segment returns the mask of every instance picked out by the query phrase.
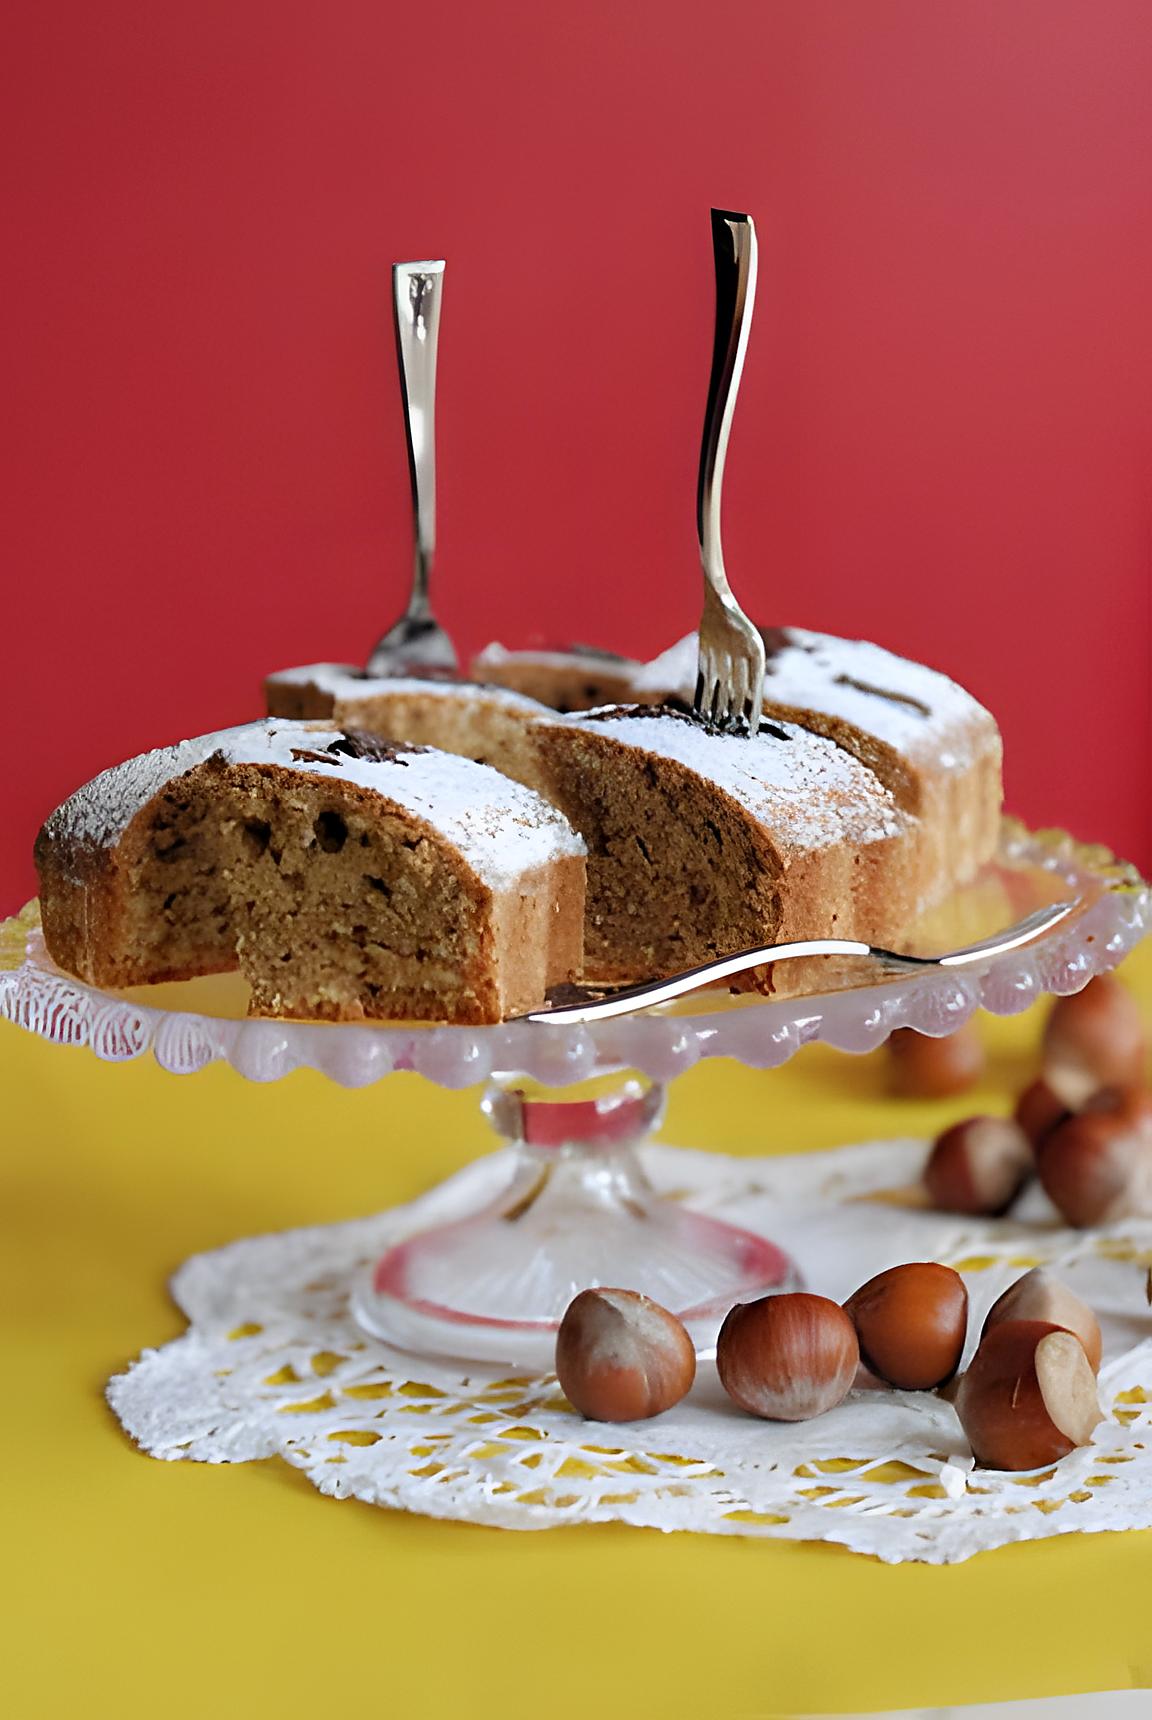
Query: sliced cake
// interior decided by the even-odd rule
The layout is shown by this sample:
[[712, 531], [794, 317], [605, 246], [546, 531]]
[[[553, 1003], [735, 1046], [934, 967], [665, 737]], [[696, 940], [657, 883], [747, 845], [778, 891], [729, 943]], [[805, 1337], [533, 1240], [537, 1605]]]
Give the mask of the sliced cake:
[[349, 665], [317, 664], [277, 672], [265, 680], [266, 707], [270, 716], [300, 719], [328, 719], [339, 725], [395, 739], [433, 747], [491, 765], [515, 780], [530, 783], [534, 756], [525, 739], [526, 726], [549, 711], [530, 697], [499, 686], [482, 686], [450, 680], [371, 677]]
[[[669, 974], [754, 945], [823, 935], [892, 943], [917, 916], [932, 885], [918, 870], [911, 820], [876, 776], [844, 749], [791, 723], [766, 722], [754, 739], [710, 732], [686, 715], [654, 706], [605, 710], [538, 723], [533, 730], [539, 761], [539, 787], [583, 835], [589, 852], [584, 972], [597, 979], [618, 980]], [[781, 964], [776, 979], [762, 970], [742, 982], [760, 989], [793, 990], [805, 979], [797, 964]]]
[[239, 968], [251, 985], [253, 1014], [324, 1019], [405, 1018], [489, 1023], [540, 1005], [546, 990], [580, 972], [584, 891], [584, 845], [560, 813], [526, 788], [473, 761], [317, 724], [271, 720], [163, 748], [104, 772], [66, 801], [45, 823], [36, 844], [45, 940], [59, 966], [98, 985], [126, 986]]
[[645, 665], [610, 651], [580, 644], [557, 649], [511, 650], [493, 642], [472, 661], [470, 672], [474, 682], [504, 687], [527, 696], [552, 709], [566, 713], [634, 699], [633, 679]]
[[[969, 878], [996, 848], [1002, 805], [1002, 748], [998, 727], [988, 711], [946, 675], [871, 644], [793, 628], [764, 630], [766, 653], [764, 713], [827, 737], [865, 764], [892, 793], [899, 808], [915, 816], [921, 868], [938, 879], [938, 895]], [[697, 673], [697, 638], [692, 633], [645, 666], [634, 677], [632, 697], [644, 703], [693, 699]]]

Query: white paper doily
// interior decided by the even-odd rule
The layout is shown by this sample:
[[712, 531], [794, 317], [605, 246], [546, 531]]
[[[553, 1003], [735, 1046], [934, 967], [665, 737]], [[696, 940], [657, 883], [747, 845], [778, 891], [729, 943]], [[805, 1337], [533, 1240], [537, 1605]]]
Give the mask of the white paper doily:
[[128, 1433], [150, 1454], [167, 1459], [239, 1463], [279, 1455], [305, 1472], [323, 1494], [521, 1530], [609, 1520], [662, 1529], [832, 1541], [888, 1561], [955, 1562], [1004, 1543], [1066, 1533], [1152, 1527], [1152, 1319], [1143, 1286], [1152, 1258], [1152, 1220], [1081, 1233], [1061, 1228], [1040, 1192], [1029, 1194], [1011, 1219], [967, 1221], [873, 1198], [916, 1181], [925, 1144], [899, 1140], [788, 1158], [741, 1159], [655, 1146], [644, 1150], [645, 1166], [658, 1189], [682, 1191], [692, 1205], [786, 1242], [812, 1289], [841, 1300], [875, 1271], [905, 1260], [938, 1259], [962, 1269], [971, 1293], [970, 1348], [989, 1305], [1023, 1269], [1049, 1261], [1101, 1317], [1106, 1344], [1100, 1394], [1107, 1416], [1089, 1445], [1048, 1470], [1015, 1476], [974, 1468], [953, 1408], [930, 1394], [855, 1391], [839, 1409], [806, 1424], [775, 1424], [744, 1416], [722, 1394], [712, 1363], [701, 1363], [695, 1389], [682, 1404], [649, 1422], [611, 1425], [587, 1423], [568, 1407], [554, 1382], [416, 1360], [365, 1339], [346, 1310], [348, 1275], [404, 1233], [475, 1208], [508, 1178], [507, 1151], [482, 1159], [424, 1199], [369, 1219], [246, 1240], [187, 1261], [172, 1283], [190, 1330], [109, 1382], [108, 1398]]

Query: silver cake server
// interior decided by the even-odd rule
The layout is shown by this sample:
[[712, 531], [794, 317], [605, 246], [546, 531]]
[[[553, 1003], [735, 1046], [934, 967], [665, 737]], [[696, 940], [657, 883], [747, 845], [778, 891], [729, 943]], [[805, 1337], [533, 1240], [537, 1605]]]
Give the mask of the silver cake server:
[[1082, 904], [1081, 897], [1040, 908], [999, 933], [938, 957], [897, 953], [859, 941], [840, 939], [815, 939], [751, 948], [701, 965], [671, 977], [615, 988], [575, 987], [559, 988], [573, 1001], [557, 1001], [552, 1007], [514, 1019], [568, 1025], [590, 1024], [627, 1015], [668, 1003], [761, 965], [812, 956], [830, 955], [866, 958], [889, 974], [935, 968], [961, 968], [1029, 944], [1063, 920]]
[[411, 595], [405, 614], [383, 635], [368, 661], [367, 672], [370, 677], [421, 676], [453, 676], [458, 670], [458, 656], [448, 635], [433, 616], [428, 596], [435, 549], [435, 406], [437, 351], [444, 261], [402, 262], [393, 266], [393, 310], [411, 481], [414, 525], [414, 569]]

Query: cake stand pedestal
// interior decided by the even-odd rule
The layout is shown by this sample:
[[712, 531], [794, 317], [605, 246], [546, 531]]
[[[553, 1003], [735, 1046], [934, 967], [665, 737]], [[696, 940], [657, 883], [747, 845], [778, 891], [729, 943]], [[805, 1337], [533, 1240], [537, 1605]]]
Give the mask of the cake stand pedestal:
[[493, 1080], [482, 1103], [490, 1122], [517, 1150], [512, 1179], [496, 1199], [477, 1213], [419, 1234], [391, 1249], [353, 1288], [353, 1308], [364, 1329], [405, 1350], [542, 1368], [550, 1367], [558, 1318], [578, 1291], [594, 1283], [639, 1289], [679, 1315], [701, 1350], [712, 1344], [720, 1321], [738, 1299], [800, 1285], [791, 1261], [773, 1243], [728, 1223], [687, 1210], [651, 1189], [635, 1149], [659, 1125], [664, 1107], [663, 1086], [621, 1070], [557, 1096], [533, 1096], [534, 1088], [515, 1075]]
[[246, 1018], [246, 990], [237, 975], [117, 993], [82, 984], [56, 968], [44, 950], [35, 903], [0, 928], [0, 1014], [56, 1044], [85, 1045], [106, 1061], [126, 1061], [151, 1051], [165, 1069], [189, 1074], [221, 1059], [249, 1079], [267, 1082], [307, 1066], [346, 1086], [367, 1086], [396, 1070], [412, 1070], [447, 1088], [488, 1083], [482, 1106], [499, 1134], [517, 1146], [511, 1182], [487, 1207], [403, 1240], [349, 1287], [356, 1316], [365, 1331], [414, 1352], [548, 1370], [558, 1321], [575, 1291], [599, 1282], [640, 1290], [677, 1312], [705, 1351], [732, 1302], [798, 1282], [787, 1255], [772, 1242], [653, 1194], [634, 1149], [661, 1120], [664, 1084], [705, 1056], [730, 1056], [754, 1068], [772, 1069], [814, 1040], [857, 1054], [873, 1050], [899, 1026], [944, 1037], [980, 1008], [1007, 1016], [1047, 993], [1067, 995], [1116, 965], [1152, 925], [1150, 890], [1130, 866], [1057, 832], [1033, 833], [1008, 823], [996, 859], [943, 906], [908, 930], [905, 946], [928, 956], [975, 942], [1049, 904], [1076, 899], [1077, 910], [1030, 944], [959, 969], [927, 969], [878, 980], [873, 969], [835, 969], [835, 989], [780, 999], [712, 993], [592, 1026], [523, 1021], [479, 1029], [411, 1024], [327, 1025]]

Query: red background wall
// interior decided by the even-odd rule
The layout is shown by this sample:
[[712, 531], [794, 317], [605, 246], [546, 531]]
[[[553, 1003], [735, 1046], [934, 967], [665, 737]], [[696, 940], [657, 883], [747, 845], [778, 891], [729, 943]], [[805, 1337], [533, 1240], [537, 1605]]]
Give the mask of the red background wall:
[[1009, 804], [1032, 820], [1064, 823], [1152, 865], [1149, 777], [1149, 498], [1152, 487], [1152, 17], [1145, 0], [743, 0], [399, 5], [393, 0], [118, 0], [24, 4], [7, 15], [3, 96], [10, 245], [5, 317], [6, 712], [0, 906], [12, 907], [34, 888], [28, 850], [39, 817], [95, 768], [148, 745], [255, 715], [260, 672], [299, 660], [361, 657], [401, 603], [409, 566], [406, 475], [387, 307], [391, 259], [448, 256], [441, 355], [439, 609], [464, 644], [578, 636], [647, 653], [695, 622], [694, 471], [710, 344], [709, 204], [751, 209], [761, 228], [761, 287], [729, 469], [726, 545], [734, 582], [758, 617], [872, 637], [947, 668], [993, 706], [1006, 733]]

